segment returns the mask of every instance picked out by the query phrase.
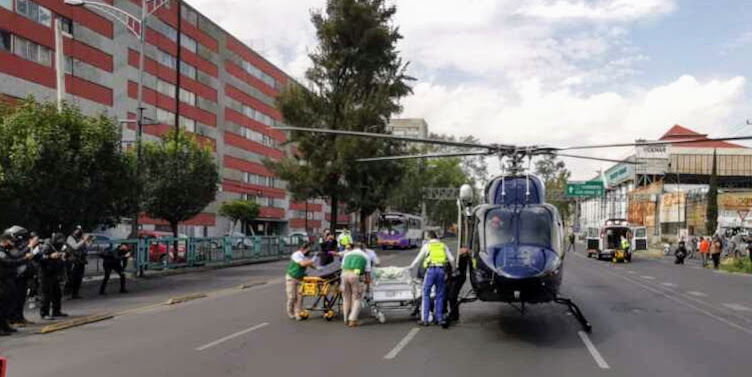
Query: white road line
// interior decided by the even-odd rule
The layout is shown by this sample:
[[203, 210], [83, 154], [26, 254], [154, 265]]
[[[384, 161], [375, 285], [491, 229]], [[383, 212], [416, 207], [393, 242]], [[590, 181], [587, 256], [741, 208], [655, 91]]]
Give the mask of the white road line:
[[687, 294], [697, 297], [707, 297], [708, 295], [702, 292], [696, 291], [688, 291]]
[[629, 270], [626, 272], [629, 274], [634, 274], [637, 272]]
[[384, 357], [384, 359], [391, 360], [395, 358], [403, 348], [405, 348], [408, 344], [417, 334], [421, 329], [417, 327], [412, 329], [411, 329], [409, 333], [388, 353]]
[[610, 369], [608, 364], [593, 344], [586, 333], [583, 331], [579, 331], [578, 334], [598, 366], [602, 369]]
[[664, 282], [662, 283], [661, 284], [668, 287], [677, 287], [677, 285], [673, 283], [667, 282]]
[[270, 324], [265, 322], [260, 324], [259, 324], [249, 328], [232, 334], [212, 342], [196, 348], [195, 351], [203, 351], [207, 349], [217, 345], [245, 334], [259, 329], [265, 327]]
[[640, 277], [647, 280], [654, 280], [655, 278], [651, 276], [643, 275]]
[[730, 309], [737, 311], [742, 311], [746, 312], [748, 311], [752, 311], [752, 308], [750, 308], [740, 304], [734, 304], [724, 303], [722, 305]]

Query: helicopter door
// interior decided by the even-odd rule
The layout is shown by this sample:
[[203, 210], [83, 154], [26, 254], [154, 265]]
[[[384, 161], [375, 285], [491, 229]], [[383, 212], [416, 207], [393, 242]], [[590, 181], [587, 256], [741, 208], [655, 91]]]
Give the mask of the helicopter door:
[[632, 243], [634, 246], [634, 250], [648, 250], [647, 229], [644, 227], [635, 227], [633, 230], [633, 238]]

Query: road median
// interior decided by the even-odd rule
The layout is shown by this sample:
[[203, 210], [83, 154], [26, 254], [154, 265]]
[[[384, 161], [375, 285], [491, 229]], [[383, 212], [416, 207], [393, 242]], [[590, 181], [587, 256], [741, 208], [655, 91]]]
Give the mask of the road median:
[[115, 316], [109, 313], [103, 314], [98, 314], [86, 316], [85, 317], [75, 318], [55, 323], [45, 326], [38, 332], [42, 334], [46, 334], [54, 332], [84, 325], [111, 319]]
[[203, 293], [196, 293], [170, 298], [165, 302], [165, 305], [173, 305], [187, 302], [207, 297], [207, 294], [202, 292]]

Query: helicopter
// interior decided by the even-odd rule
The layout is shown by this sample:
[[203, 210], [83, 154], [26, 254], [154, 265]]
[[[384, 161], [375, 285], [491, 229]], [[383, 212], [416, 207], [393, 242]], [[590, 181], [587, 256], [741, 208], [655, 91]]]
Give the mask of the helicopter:
[[556, 303], [566, 306], [588, 333], [593, 327], [572, 299], [560, 295], [565, 258], [563, 221], [556, 206], [545, 202], [545, 185], [540, 178], [529, 173], [532, 159], [537, 156], [549, 156], [639, 165], [638, 161], [612, 159], [570, 154], [569, 150], [587, 150], [609, 148], [685, 144], [707, 141], [751, 140], [752, 136], [738, 136], [708, 139], [690, 138], [680, 140], [654, 141], [561, 147], [471, 143], [356, 131], [298, 127], [279, 127], [283, 131], [304, 132], [354, 137], [373, 138], [412, 143], [439, 145], [471, 149], [467, 151], [389, 156], [359, 159], [355, 162], [370, 163], [382, 161], [450, 157], [480, 156], [485, 157], [497, 156], [502, 162], [503, 173], [490, 180], [485, 186], [483, 193], [484, 204], [476, 204], [473, 188], [468, 185], [461, 187], [457, 202], [459, 215], [458, 247], [470, 250], [470, 280], [473, 291], [460, 302], [466, 303], [476, 301], [508, 303], [524, 313], [526, 304]]

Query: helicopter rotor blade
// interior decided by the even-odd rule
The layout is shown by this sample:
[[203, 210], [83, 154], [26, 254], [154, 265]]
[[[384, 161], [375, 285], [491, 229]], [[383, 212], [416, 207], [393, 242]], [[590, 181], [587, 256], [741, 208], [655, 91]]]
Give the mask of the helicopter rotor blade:
[[580, 159], [600, 161], [608, 162], [621, 163], [636, 165], [645, 164], [642, 162], [638, 162], [626, 160], [622, 160], [602, 158], [585, 156], [577, 155], [565, 154], [557, 153], [553, 153], [553, 155], [561, 157]]
[[725, 141], [735, 141], [752, 140], [752, 136], [735, 136], [731, 137], [709, 138], [690, 138], [678, 140], [649, 141], [641, 142], [594, 145], [588, 145], [568, 147], [558, 148], [552, 148], [550, 149], [563, 151], [564, 150], [575, 150], [594, 149], [605, 148], [628, 147], [632, 147], [677, 144], [686, 144], [702, 142]]
[[336, 135], [369, 138], [376, 138], [399, 141], [450, 146], [466, 148], [484, 148], [492, 151], [507, 150], [513, 150], [515, 146], [479, 144], [442, 140], [403, 136], [399, 136], [388, 134], [363, 132], [357, 131], [337, 130], [316, 128], [298, 127], [280, 127], [276, 130], [285, 131], [294, 131], [314, 133], [332, 134]]
[[478, 156], [489, 156], [494, 154], [492, 152], [482, 151], [472, 151], [468, 152], [444, 153], [423, 154], [390, 156], [370, 158], [365, 158], [354, 160], [357, 162], [372, 162], [387, 161], [400, 160], [415, 159], [432, 158], [455, 157]]

